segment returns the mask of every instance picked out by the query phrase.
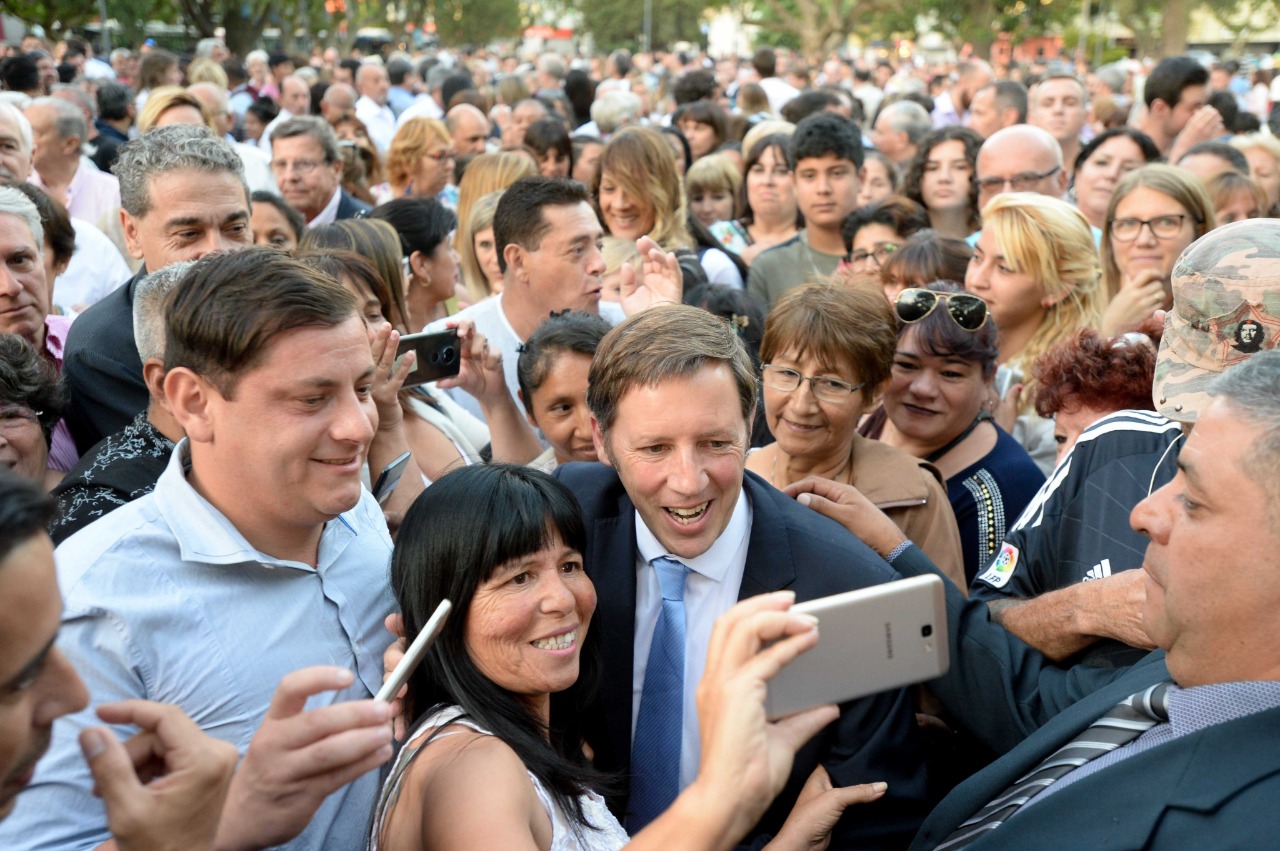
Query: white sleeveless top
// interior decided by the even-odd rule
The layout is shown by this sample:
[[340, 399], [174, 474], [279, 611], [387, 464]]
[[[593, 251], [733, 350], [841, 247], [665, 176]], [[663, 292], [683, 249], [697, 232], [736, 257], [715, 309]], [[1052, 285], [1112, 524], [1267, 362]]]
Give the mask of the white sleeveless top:
[[[550, 851], [617, 851], [629, 841], [628, 835], [609, 809], [600, 795], [590, 791], [580, 797], [583, 813], [589, 823], [600, 829], [582, 827], [575, 829], [536, 776], [530, 771], [528, 775], [539, 800], [551, 819], [553, 832]], [[437, 729], [454, 723], [486, 736], [494, 735], [463, 716], [464, 712], [459, 706], [441, 708], [425, 718], [417, 725], [400, 751], [385, 782], [372, 823], [369, 845], [370, 851], [377, 851], [384, 816], [398, 792], [402, 778], [416, 754], [429, 743], [421, 741]], [[439, 735], [437, 739], [454, 734], [447, 732]]]

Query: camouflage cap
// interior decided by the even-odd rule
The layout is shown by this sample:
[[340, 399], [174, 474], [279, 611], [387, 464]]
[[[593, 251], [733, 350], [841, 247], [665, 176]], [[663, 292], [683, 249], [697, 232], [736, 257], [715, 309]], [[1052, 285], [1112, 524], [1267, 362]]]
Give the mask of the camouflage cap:
[[1153, 394], [1156, 409], [1163, 415], [1181, 422], [1194, 422], [1210, 401], [1206, 388], [1218, 374], [1259, 351], [1276, 348], [1280, 338], [1280, 219], [1252, 219], [1216, 228], [1189, 246], [1177, 260], [1172, 275], [1174, 307], [1167, 314], [1156, 367]]

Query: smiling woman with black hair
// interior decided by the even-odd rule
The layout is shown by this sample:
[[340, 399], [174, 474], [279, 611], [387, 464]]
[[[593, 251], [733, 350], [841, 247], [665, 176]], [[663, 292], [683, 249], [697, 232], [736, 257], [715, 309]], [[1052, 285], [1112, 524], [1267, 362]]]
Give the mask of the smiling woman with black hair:
[[[369, 847], [375, 851], [404, 851], [435, 847], [608, 851], [614, 849], [729, 848], [754, 824], [786, 779], [795, 747], [835, 718], [835, 707], [823, 707], [768, 725], [764, 715], [765, 683], [781, 665], [817, 640], [813, 625], [785, 615], [789, 601], [767, 594], [739, 603], [716, 622], [706, 672], [697, 692], [702, 736], [702, 769], [671, 806], [630, 840], [597, 791], [609, 784], [584, 755], [581, 723], [590, 713], [590, 698], [597, 681], [595, 589], [583, 566], [586, 532], [577, 501], [564, 484], [540, 471], [520, 466], [497, 464], [462, 468], [446, 475], [420, 496], [404, 517], [392, 560], [391, 585], [403, 613], [406, 640], [412, 642], [443, 599], [454, 605], [439, 637], [407, 683], [403, 716], [414, 726], [387, 779], [373, 818]], [[873, 800], [885, 792], [882, 784], [842, 789], [814, 807], [812, 800], [783, 826], [770, 848], [799, 849], [817, 845], [846, 804]], [[764, 625], [769, 622], [782, 640], [766, 649]]]

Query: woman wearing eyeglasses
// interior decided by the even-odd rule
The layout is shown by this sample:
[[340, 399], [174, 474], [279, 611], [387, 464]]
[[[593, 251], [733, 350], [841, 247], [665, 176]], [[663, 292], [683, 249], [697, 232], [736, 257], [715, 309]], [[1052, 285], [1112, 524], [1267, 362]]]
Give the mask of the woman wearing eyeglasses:
[[1172, 305], [1171, 275], [1175, 261], [1185, 248], [1217, 225], [1212, 203], [1200, 182], [1184, 169], [1154, 163], [1132, 171], [1121, 180], [1108, 207], [1101, 247], [1104, 291], [1108, 301], [1101, 324], [1101, 332], [1108, 337], [1135, 329], [1157, 309], [1169, 309]]
[[910, 288], [899, 294], [895, 307], [898, 320], [897, 344], [883, 406], [867, 419], [860, 433], [935, 465], [945, 478], [950, 505], [959, 527], [966, 587], [999, 549], [1007, 530], [1046, 479], [1026, 451], [991, 419], [990, 409], [998, 352], [998, 331], [984, 301], [951, 283], [937, 282], [923, 288]]
[[1016, 440], [1029, 452], [1046, 474], [1052, 470], [1056, 453], [1052, 421], [1037, 416], [1032, 405], [1034, 394], [1031, 366], [1048, 348], [1084, 327], [1096, 327], [1102, 313], [1098, 257], [1091, 229], [1081, 213], [1066, 202], [1037, 193], [1009, 193], [996, 196], [983, 210], [983, 227], [965, 278], [965, 289], [985, 300], [1000, 334], [999, 362], [1002, 372], [996, 384], [1003, 399], [997, 414]]
[[451, 209], [455, 209], [457, 204], [457, 188], [450, 186], [457, 155], [451, 134], [443, 123], [435, 119], [415, 118], [404, 123], [396, 132], [386, 156], [388, 191], [380, 200], [384, 202], [394, 198], [413, 197], [437, 197]]
[[779, 488], [811, 475], [854, 485], [878, 506], [958, 584], [964, 585], [960, 540], [941, 476], [931, 465], [890, 446], [860, 437], [856, 430], [860, 417], [873, 406], [889, 377], [897, 336], [892, 309], [877, 288], [807, 285], [790, 290], [776, 302], [767, 319], [761, 349], [763, 392], [766, 420], [776, 442], [748, 454], [746, 467]]
[[844, 219], [841, 229], [847, 258], [841, 266], [836, 278], [848, 283], [874, 286], [879, 283], [882, 268], [888, 260], [914, 234], [929, 227], [929, 219], [924, 209], [918, 204], [903, 196], [890, 197], [856, 209]]

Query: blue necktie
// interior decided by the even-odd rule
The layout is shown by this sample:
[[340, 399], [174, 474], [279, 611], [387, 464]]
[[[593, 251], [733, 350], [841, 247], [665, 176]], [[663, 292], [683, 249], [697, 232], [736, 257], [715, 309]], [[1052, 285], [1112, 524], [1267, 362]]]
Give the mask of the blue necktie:
[[626, 829], [634, 835], [671, 805], [680, 792], [680, 769], [683, 726], [685, 633], [686, 621], [684, 605], [685, 580], [690, 569], [679, 561], [664, 557], [652, 561], [657, 572], [662, 594], [661, 609], [651, 641], [632, 749], [632, 778]]

